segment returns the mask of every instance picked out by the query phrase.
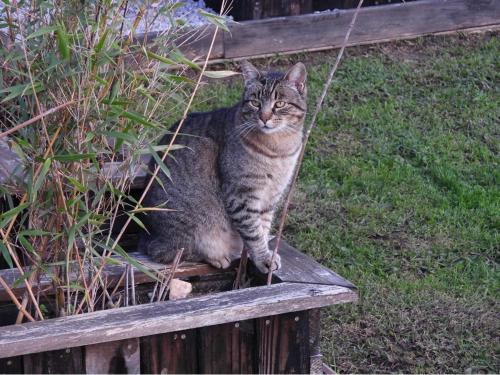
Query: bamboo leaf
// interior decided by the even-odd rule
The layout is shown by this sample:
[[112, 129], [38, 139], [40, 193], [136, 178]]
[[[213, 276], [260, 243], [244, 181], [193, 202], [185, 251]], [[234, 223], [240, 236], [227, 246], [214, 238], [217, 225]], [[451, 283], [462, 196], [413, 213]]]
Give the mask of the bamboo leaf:
[[143, 265], [127, 253], [118, 245], [112, 250], [115, 254], [119, 255], [124, 258], [125, 261], [130, 264], [137, 268], [139, 270], [153, 279], [159, 281], [158, 277]]
[[59, 52], [61, 56], [64, 60], [66, 60], [70, 58], [70, 50], [68, 36], [62, 25], [57, 26], [56, 34], [58, 43]]
[[119, 115], [146, 126], [154, 128], [158, 127], [158, 125], [153, 123], [149, 121], [141, 114], [136, 112], [130, 111], [124, 111]]
[[102, 135], [117, 139], [119, 139], [130, 142], [131, 143], [136, 143], [138, 140], [136, 136], [134, 134], [130, 133], [114, 131], [103, 131], [98, 134]]
[[27, 202], [25, 203], [17, 206], [8, 211], [4, 212], [5, 213], [0, 214], [0, 220], [1, 220], [0, 224], [0, 228], [3, 228], [9, 221], [14, 215], [16, 215], [23, 210], [28, 207], [31, 203]]
[[158, 207], [143, 207], [135, 209], [129, 212], [134, 213], [138, 213], [152, 211], [176, 211], [175, 209], [171, 209]]
[[106, 40], [107, 36], [109, 33], [110, 29], [109, 28], [104, 31], [94, 49], [95, 53], [99, 53], [102, 49]]
[[171, 56], [173, 60], [180, 64], [186, 65], [196, 70], [200, 70], [200, 67], [192, 61], [188, 59], [179, 51], [172, 51]]
[[206, 20], [225, 31], [230, 32], [229, 28], [226, 24], [226, 22], [225, 18], [221, 17], [221, 16], [209, 13], [201, 9], [198, 9], [198, 11]]
[[241, 74], [239, 72], [224, 70], [220, 70], [222, 71], [205, 71], [203, 74], [204, 76], [217, 79], [230, 77], [231, 76], [237, 75]]
[[26, 281], [30, 277], [33, 272], [35, 272], [36, 268], [33, 267], [32, 269], [27, 271], [13, 282], [12, 287], [12, 288], [16, 288], [22, 283]]
[[76, 232], [86, 223], [92, 214], [93, 213], [89, 212], [84, 215], [77, 223], [73, 224], [68, 232], [67, 242], [68, 248], [67, 246], [67, 251], [70, 251], [76, 236]]
[[96, 155], [95, 153], [83, 153], [81, 154], [64, 154], [56, 155], [52, 158], [55, 160], [63, 162], [73, 162], [88, 159], [95, 159]]
[[9, 252], [7, 248], [4, 244], [3, 241], [0, 241], [0, 250], [4, 259], [9, 266], [9, 268], [13, 268], [13, 264], [12, 259]]
[[3, 99], [1, 103], [3, 103], [13, 99], [19, 96], [28, 95], [32, 94], [33, 91], [37, 92], [44, 90], [44, 86], [40, 82], [36, 82], [32, 85], [31, 83], [11, 86], [7, 88], [0, 90], [0, 94], [7, 92], [10, 94]]
[[168, 65], [175, 65], [176, 63], [177, 62], [173, 60], [168, 58], [154, 53], [150, 51], [148, 51], [144, 49], [144, 52], [146, 56], [150, 59], [153, 59], [161, 62]]
[[23, 236], [18, 236], [18, 239], [24, 249], [28, 250], [31, 253], [38, 259], [39, 257], [38, 253], [35, 250], [30, 242]]
[[109, 96], [109, 100], [112, 102], [115, 100], [118, 95], [120, 91], [121, 86], [121, 82], [120, 79], [117, 79], [113, 82]]
[[162, 160], [159, 156], [158, 153], [153, 150], [152, 146], [149, 146], [149, 148], [150, 152], [155, 160], [156, 164], [160, 167], [161, 171], [170, 179], [171, 179], [171, 175], [169, 170]]
[[19, 236], [48, 236], [53, 234], [53, 233], [37, 229], [27, 229], [19, 232]]
[[67, 176], [68, 179], [73, 186], [79, 191], [83, 193], [85, 193], [87, 190], [84, 185], [77, 180], [69, 176]]
[[46, 27], [42, 27], [37, 30], [28, 36], [26, 39], [27, 40], [40, 36], [51, 33], [57, 30], [58, 29], [57, 26], [48, 26]]
[[160, 75], [163, 78], [174, 83], [184, 83], [193, 84], [193, 86], [196, 82], [186, 77], [168, 73], [164, 73]]
[[149, 232], [142, 221], [138, 218], [137, 217], [134, 213], [131, 213], [127, 212], [127, 214], [137, 225], [148, 233], [150, 233]]
[[[159, 152], [164, 151], [168, 149], [168, 145], [158, 145], [156, 146], [150, 146], [147, 148], [138, 150], [137, 153], [141, 155], [146, 154], [150, 154], [153, 152]], [[171, 151], [182, 149], [187, 147], [183, 145], [173, 144], [170, 149], [170, 151]]]
[[39, 190], [45, 180], [45, 178], [49, 169], [50, 168], [52, 159], [48, 157], [44, 162], [39, 175], [38, 176], [34, 184], [33, 188], [31, 192], [31, 202], [35, 201]]
[[181, 1], [179, 2], [175, 2], [168, 6], [167, 10], [168, 12], [172, 12], [177, 9], [185, 5], [186, 3]]

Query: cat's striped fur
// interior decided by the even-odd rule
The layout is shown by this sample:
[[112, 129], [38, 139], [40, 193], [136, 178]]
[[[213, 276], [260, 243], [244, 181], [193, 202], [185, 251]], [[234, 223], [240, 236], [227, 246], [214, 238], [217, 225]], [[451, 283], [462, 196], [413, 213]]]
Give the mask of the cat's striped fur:
[[[175, 151], [166, 162], [171, 174], [170, 179], [164, 175], [160, 176], [163, 188], [156, 182], [146, 197], [145, 205], [150, 207], [164, 205], [174, 211], [150, 211], [145, 218], [150, 234], [142, 236], [140, 245], [158, 261], [170, 262], [178, 249], [183, 248], [189, 259], [204, 260], [219, 268], [228, 267], [232, 260], [239, 257], [244, 245], [248, 248], [251, 259], [262, 272], [267, 272], [271, 264], [271, 252], [268, 247], [268, 238], [274, 212], [290, 181], [302, 145], [303, 123], [306, 112], [305, 67], [299, 62], [285, 74], [275, 72], [261, 73], [248, 62], [242, 62], [242, 72], [246, 82], [242, 100], [233, 107], [189, 115], [176, 142], [187, 147]], [[273, 265], [273, 270], [280, 267], [279, 255]], [[166, 135], [160, 143], [165, 144], [170, 141], [170, 135]]]

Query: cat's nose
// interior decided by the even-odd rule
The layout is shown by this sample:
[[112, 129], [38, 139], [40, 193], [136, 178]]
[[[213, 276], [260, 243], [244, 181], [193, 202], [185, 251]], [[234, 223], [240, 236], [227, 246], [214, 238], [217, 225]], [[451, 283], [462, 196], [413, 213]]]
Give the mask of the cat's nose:
[[265, 111], [261, 111], [259, 115], [260, 119], [265, 125], [270, 118], [271, 120], [272, 114], [273, 113]]

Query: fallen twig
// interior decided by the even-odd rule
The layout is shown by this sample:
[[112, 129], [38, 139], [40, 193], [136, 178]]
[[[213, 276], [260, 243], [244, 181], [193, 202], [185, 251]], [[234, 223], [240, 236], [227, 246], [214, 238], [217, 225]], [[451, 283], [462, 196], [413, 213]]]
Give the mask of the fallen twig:
[[13, 293], [9, 286], [1, 276], [0, 277], [0, 283], [16, 306], [23, 315], [29, 320], [33, 322], [35, 321], [35, 320], [28, 311], [26, 311], [24, 307], [20, 304], [16, 297]]

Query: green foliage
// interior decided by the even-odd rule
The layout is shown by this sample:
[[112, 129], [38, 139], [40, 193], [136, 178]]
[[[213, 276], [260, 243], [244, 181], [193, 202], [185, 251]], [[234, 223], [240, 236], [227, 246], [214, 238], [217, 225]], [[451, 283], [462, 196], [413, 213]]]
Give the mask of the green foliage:
[[[497, 35], [433, 38], [348, 49], [337, 74], [310, 140], [283, 236], [291, 243], [359, 286], [360, 300], [357, 304], [333, 307], [325, 311], [323, 322], [323, 359], [340, 373], [428, 373], [499, 372], [498, 349], [500, 189], [500, 166], [499, 119], [500, 77], [498, 67], [500, 43]], [[264, 61], [265, 67], [282, 64], [285, 69], [298, 60], [304, 61], [308, 69], [309, 106], [311, 111], [322, 88], [329, 69], [327, 62], [336, 60], [334, 52], [275, 59], [275, 63]], [[240, 97], [241, 83], [232, 81], [208, 88], [198, 108], [203, 110], [233, 103]]]
[[[121, 35], [124, 2], [82, 2], [73, 0], [64, 2], [56, 1], [33, 2], [28, 15], [22, 16], [22, 2], [6, 2], [0, 17], [2, 28], [0, 55], [0, 133], [64, 103], [69, 105], [12, 134], [8, 141], [24, 163], [25, 179], [14, 186], [2, 187], [2, 197], [8, 205], [0, 217], [0, 228], [9, 235], [0, 244], [1, 256], [9, 267], [13, 267], [13, 257], [9, 249], [34, 270], [47, 270], [47, 265], [51, 264], [54, 285], [66, 291], [55, 311], [75, 312], [74, 301], [82, 301], [83, 310], [93, 310], [98, 293], [82, 291], [80, 283], [68, 283], [65, 275], [73, 269], [86, 270], [82, 278], [92, 278], [99, 273], [99, 262], [92, 257], [104, 255], [103, 262], [108, 262], [108, 256], [113, 253], [155, 278], [153, 274], [125, 254], [112, 236], [103, 234], [103, 228], [113, 224], [122, 209], [138, 226], [143, 224], [133, 211], [137, 202], [128, 192], [131, 180], [130, 172], [139, 168], [141, 154], [157, 152], [151, 147], [175, 120], [191, 92], [193, 81], [184, 76], [187, 69], [199, 70], [198, 66], [181, 53], [175, 42], [192, 30], [178, 24], [145, 44], [140, 37]], [[110, 174], [105, 163], [121, 161], [126, 173]], [[157, 10], [166, 16], [182, 4], [174, 4]], [[210, 21], [222, 26], [223, 19], [209, 15]], [[10, 197], [25, 191], [27, 196], [16, 201]], [[90, 288], [104, 287], [102, 278], [96, 277], [96, 284]], [[143, 16], [140, 11], [135, 16], [137, 21]], [[176, 70], [164, 71], [174, 64]], [[169, 173], [162, 162], [162, 172]], [[181, 146], [173, 145], [172, 153]]]

